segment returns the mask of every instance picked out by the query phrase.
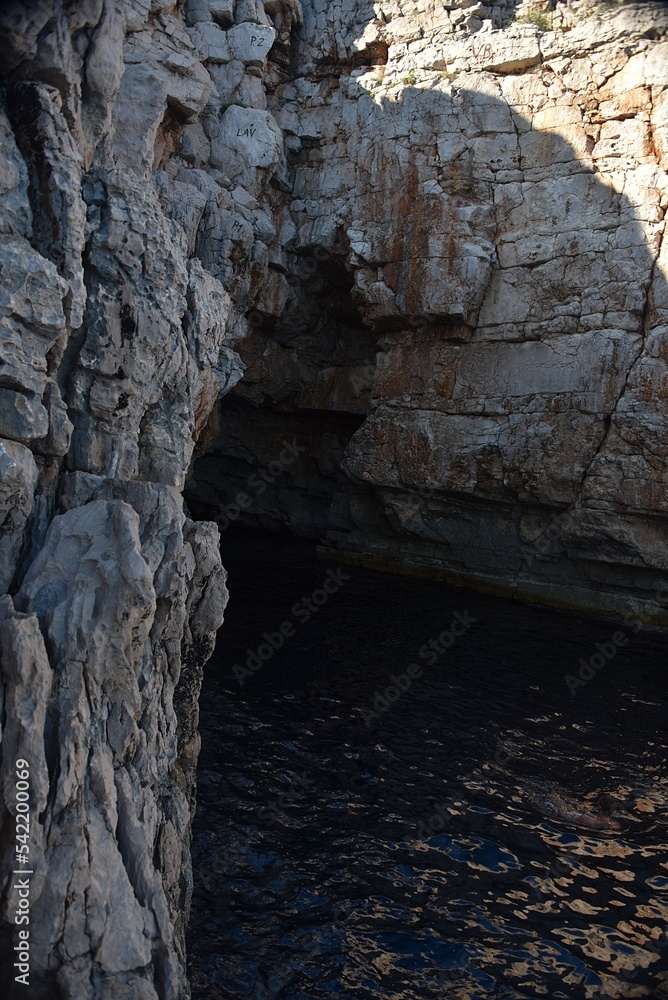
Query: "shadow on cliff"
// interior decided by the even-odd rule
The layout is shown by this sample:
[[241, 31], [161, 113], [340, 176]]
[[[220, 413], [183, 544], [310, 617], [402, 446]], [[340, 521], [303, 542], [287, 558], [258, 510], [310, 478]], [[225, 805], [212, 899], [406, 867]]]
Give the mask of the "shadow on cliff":
[[[536, 28], [511, 33], [480, 31], [434, 68], [391, 75], [370, 2], [358, 5], [340, 44], [319, 0], [305, 5], [297, 74], [320, 83], [317, 114], [333, 116], [317, 140], [307, 106], [307, 140], [293, 162], [301, 200], [324, 205], [323, 219], [301, 216], [296, 223], [310, 234], [292, 255], [311, 254], [313, 268], [302, 289], [311, 299], [312, 332], [297, 305], [256, 333], [260, 349], [270, 340], [310, 361], [312, 371], [301, 370], [297, 413], [316, 441], [325, 413], [352, 414], [347, 444], [341, 436], [344, 478], [335, 470], [326, 494], [335, 498], [309, 530], [322, 539], [328, 531], [351, 532], [349, 544], [385, 558], [400, 535], [423, 547], [428, 562], [437, 548], [448, 567], [502, 577], [539, 576], [564, 594], [575, 585], [590, 591], [605, 562], [607, 586], [656, 592], [656, 576], [665, 561], [666, 473], [662, 448], [668, 428], [665, 402], [668, 287], [656, 261], [661, 245], [666, 176], [659, 162], [665, 142], [659, 122], [646, 114], [667, 76], [651, 43], [668, 29], [668, 5], [644, 4], [647, 29], [633, 6], [610, 15], [624, 20], [608, 30], [631, 53], [608, 81], [584, 100], [573, 64], [562, 61], [557, 72], [541, 54]], [[364, 515], [342, 516], [341, 490], [367, 497]], [[493, 71], [465, 72], [460, 61], [470, 56], [496, 67]], [[258, 374], [257, 387], [268, 403], [276, 402], [274, 384]], [[353, 305], [327, 317], [332, 290]], [[560, 540], [545, 560], [542, 533], [553, 529]], [[296, 497], [300, 489], [296, 468], [285, 485]], [[271, 415], [276, 434], [295, 430]], [[327, 397], [325, 373], [335, 387]]]
[[[650, 49], [630, 58], [622, 72], [644, 79], [643, 86], [608, 83], [600, 92], [602, 113], [582, 117], [575, 84], [544, 65], [539, 75], [425, 73], [425, 87], [385, 88], [358, 78], [357, 182], [353, 225], [347, 231], [358, 306], [386, 352], [374, 386], [371, 415], [355, 434], [347, 455], [347, 469], [354, 478], [388, 488], [438, 487], [444, 494], [561, 509], [581, 501], [591, 508], [666, 515], [665, 469], [657, 459], [667, 432], [665, 330], [668, 319], [668, 288], [656, 261], [661, 245], [666, 174], [658, 162], [662, 138], [644, 112], [651, 104], [649, 88], [666, 77]], [[404, 373], [414, 386], [406, 409]], [[536, 110], [531, 122], [525, 114], [529, 100]], [[396, 335], [412, 329], [409, 340]]]
[[[303, 105], [305, 139], [292, 161], [300, 201], [320, 205], [320, 215], [298, 214], [299, 245], [288, 250], [292, 285], [285, 314], [264, 319], [240, 348], [249, 367], [245, 378], [222, 405], [226, 415], [207, 475], [216, 493], [228, 477], [232, 502], [253, 469], [243, 456], [250, 451], [262, 468], [276, 458], [283, 437], [305, 437], [314, 456], [328, 455], [327, 461], [298, 462], [280, 479], [295, 515], [264, 497], [252, 512], [324, 541], [335, 532], [339, 548], [362, 552], [396, 568], [397, 537], [411, 540], [411, 559], [444, 568], [466, 584], [491, 579], [506, 593], [570, 606], [590, 595], [590, 610], [628, 613], [627, 607], [598, 601], [601, 581], [615, 593], [642, 591], [656, 611], [657, 576], [666, 562], [666, 468], [661, 457], [668, 428], [665, 400], [668, 288], [656, 261], [661, 245], [666, 176], [658, 161], [665, 142], [660, 124], [647, 119], [652, 97], [668, 79], [651, 40], [668, 30], [668, 5], [652, 3], [637, 10], [612, 12], [606, 31], [631, 53], [598, 91], [592, 86], [585, 111], [577, 69], [563, 59], [558, 72], [541, 56], [538, 28], [462, 35], [446, 59], [435, 45], [431, 70], [395, 71], [371, 3], [362, 2], [345, 28], [328, 20], [326, 4], [314, 0], [304, 5], [304, 26], [296, 47], [298, 74], [317, 87], [314, 109]], [[324, 497], [316, 512], [302, 485], [311, 475]], [[494, 71], [464, 72], [467, 58], [497, 67]]]

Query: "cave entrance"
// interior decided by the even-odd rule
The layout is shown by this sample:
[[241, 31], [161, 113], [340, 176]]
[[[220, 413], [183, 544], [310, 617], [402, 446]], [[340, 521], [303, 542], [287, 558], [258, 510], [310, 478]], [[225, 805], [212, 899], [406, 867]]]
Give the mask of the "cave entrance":
[[330, 531], [349, 531], [353, 526], [352, 502], [357, 493], [340, 468], [348, 441], [365, 419], [361, 414], [299, 409], [289, 405], [257, 405], [233, 395], [220, 406], [209, 447], [195, 462], [186, 497], [189, 508], [195, 516], [216, 521], [222, 532], [235, 525], [280, 532], [287, 531], [302, 538], [325, 539]]
[[245, 368], [244, 376], [217, 405], [200, 438], [185, 495], [193, 516], [215, 521], [223, 532], [233, 525], [289, 533], [330, 547], [346, 540], [352, 532], [377, 528], [386, 518], [371, 488], [346, 476], [344, 458], [348, 444], [371, 410], [370, 396], [376, 369], [377, 340], [357, 309], [352, 277], [346, 266], [346, 248], [342, 245], [338, 254], [318, 248], [290, 256], [285, 267], [271, 271], [267, 289], [261, 289], [248, 316], [249, 333], [236, 347]]

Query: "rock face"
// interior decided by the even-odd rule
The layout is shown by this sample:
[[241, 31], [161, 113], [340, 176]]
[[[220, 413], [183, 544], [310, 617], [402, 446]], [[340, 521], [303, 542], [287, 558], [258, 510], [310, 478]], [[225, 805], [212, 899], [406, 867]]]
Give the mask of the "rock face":
[[668, 289], [664, 217], [668, 196], [668, 17], [663, 3], [601, 5], [592, 0], [555, 0], [539, 13], [526, 3], [287, 0], [90, 0], [77, 4], [12, 1], [0, 13], [0, 106], [0, 510], [0, 662], [3, 982], [14, 982], [16, 760], [28, 760], [30, 773], [30, 971], [32, 997], [186, 998], [184, 935], [190, 896], [189, 837], [198, 746], [196, 698], [227, 598], [216, 525], [190, 519], [182, 490], [225, 528], [233, 520], [288, 527], [346, 558], [425, 572], [541, 601], [666, 622], [668, 496], [666, 466]]
[[[269, 106], [284, 131], [294, 181], [278, 227], [287, 254], [269, 262], [275, 272], [256, 300], [255, 330], [239, 347], [247, 374], [222, 405], [195, 471], [198, 496], [212, 504], [227, 485], [218, 521], [223, 526], [235, 516], [269, 526], [284, 523], [352, 561], [415, 571], [541, 602], [667, 624], [668, 519], [666, 364], [668, 250], [663, 239], [667, 201], [668, 11], [664, 4], [553, 3], [541, 9], [527, 4], [314, 4], [306, 4], [292, 78], [274, 87]], [[262, 491], [248, 489], [249, 473], [266, 470], [287, 436], [304, 446], [305, 455]]]
[[0, 341], [0, 501], [3, 513], [0, 568], [4, 592], [0, 617], [2, 720], [2, 982], [14, 983], [12, 936], [16, 906], [16, 760], [27, 760], [30, 773], [30, 991], [37, 997], [181, 998], [186, 995], [184, 939], [191, 887], [189, 844], [197, 753], [197, 702], [203, 664], [211, 653], [227, 597], [216, 525], [191, 522], [180, 496], [196, 439], [220, 395], [241, 376], [241, 364], [229, 344], [242, 318], [224, 287], [195, 252], [203, 217], [221, 233], [233, 199], [201, 170], [188, 185], [154, 169], [209, 108], [213, 84], [179, 8], [91, 0], [85, 4], [4, 5], [0, 183], [2, 337]]

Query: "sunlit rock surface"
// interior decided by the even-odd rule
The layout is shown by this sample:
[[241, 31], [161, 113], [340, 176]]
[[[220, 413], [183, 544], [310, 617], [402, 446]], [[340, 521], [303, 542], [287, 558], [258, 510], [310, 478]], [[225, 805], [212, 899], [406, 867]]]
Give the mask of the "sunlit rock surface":
[[[183, 941], [190, 897], [189, 832], [194, 799], [199, 684], [227, 598], [216, 525], [191, 519], [182, 490], [224, 529], [233, 520], [290, 528], [349, 559], [423, 572], [549, 603], [665, 622], [667, 551], [666, 414], [668, 302], [664, 217], [668, 194], [668, 18], [662, 2], [602, 6], [593, 0], [553, 0], [537, 23], [527, 3], [416, 3], [308, 0], [90, 0], [76, 5], [10, 0], [0, 14], [2, 97], [0, 108], [0, 509], [2, 772], [3, 873], [13, 870], [14, 760], [29, 758], [32, 784], [32, 996], [181, 998], [188, 995]], [[11, 982], [12, 877], [2, 884], [4, 981]]]

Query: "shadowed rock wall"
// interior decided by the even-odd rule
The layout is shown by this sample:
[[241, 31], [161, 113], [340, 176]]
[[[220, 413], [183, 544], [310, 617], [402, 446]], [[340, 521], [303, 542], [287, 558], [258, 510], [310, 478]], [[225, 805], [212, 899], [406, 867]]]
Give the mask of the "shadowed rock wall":
[[[664, 217], [668, 194], [666, 166], [667, 5], [552, 4], [551, 30], [522, 19], [526, 6], [442, 5], [353, 4], [354, 12], [315, 2], [306, 5], [293, 78], [275, 89], [271, 106], [286, 133], [295, 179], [291, 195], [287, 301], [258, 303], [254, 333], [239, 348], [248, 370], [212, 425], [207, 454], [196, 465], [197, 494], [211, 502], [225, 484], [219, 522], [224, 528], [239, 496], [251, 495], [240, 519], [269, 526], [285, 523], [351, 561], [421, 572], [531, 600], [666, 623], [667, 564], [666, 393], [667, 269]], [[283, 435], [300, 434], [305, 454], [259, 495], [246, 487], [250, 473], [267, 468]]]
[[660, 584], [666, 572], [666, 321], [665, 252], [667, 72], [665, 6], [654, 2], [603, 9], [589, 0], [551, 4], [551, 26], [521, 21], [526, 5], [513, 2], [382, 3], [281, 0], [43, 0], [2, 6], [0, 125], [0, 510], [0, 664], [3, 982], [12, 982], [16, 847], [16, 760], [29, 762], [31, 997], [181, 998], [187, 995], [183, 945], [190, 895], [189, 833], [194, 799], [199, 684], [227, 598], [216, 525], [191, 520], [181, 498], [184, 485], [227, 526], [221, 507], [236, 502], [242, 519], [312, 536], [347, 558], [419, 570], [546, 601], [661, 620]]

